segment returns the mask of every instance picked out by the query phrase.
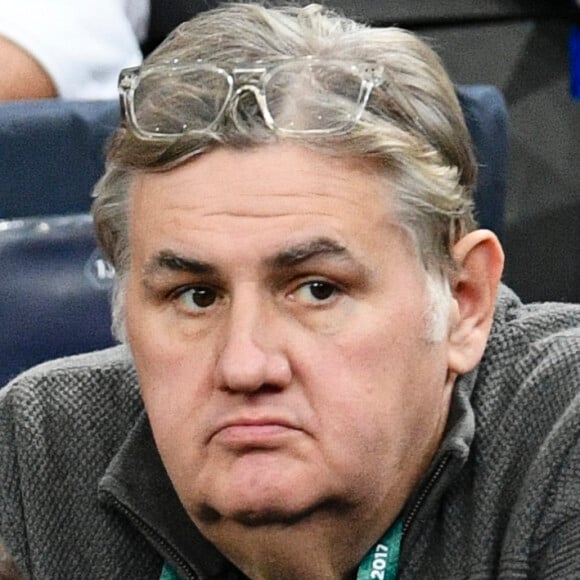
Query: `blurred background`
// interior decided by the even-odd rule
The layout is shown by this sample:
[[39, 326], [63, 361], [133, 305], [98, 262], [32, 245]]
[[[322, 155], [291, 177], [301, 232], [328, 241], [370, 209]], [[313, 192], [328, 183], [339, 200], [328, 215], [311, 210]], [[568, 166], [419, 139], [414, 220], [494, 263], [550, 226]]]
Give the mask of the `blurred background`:
[[[572, 98], [571, 73], [580, 69], [580, 62], [573, 62], [571, 47], [579, 14], [574, 2], [511, 0], [444, 0], [437, 2], [413, 0], [405, 2], [375, 2], [372, 7], [353, 2], [372, 21], [384, 24], [397, 23], [414, 29], [426, 37], [440, 54], [454, 82], [491, 84], [500, 88], [507, 102], [510, 122], [507, 190], [505, 201], [505, 221], [502, 239], [506, 253], [505, 281], [527, 301], [539, 300], [580, 301], [580, 100]], [[390, 5], [390, 15], [386, 20], [379, 14]], [[346, 6], [350, 3], [335, 1]]]
[[[180, 22], [219, 3], [214, 0], [82, 0], [51, 0], [50, 27], [43, 18], [45, 0], [23, 0], [0, 3], [0, 266], [3, 276], [0, 292], [0, 386], [16, 373], [44, 360], [108, 346], [114, 342], [110, 330], [110, 294], [114, 273], [96, 248], [89, 212], [92, 188], [103, 171], [105, 144], [119, 120], [119, 106], [116, 85], [119, 69], [137, 64]], [[482, 222], [499, 234], [507, 256], [504, 280], [526, 301], [580, 301], [580, 5], [575, 0], [326, 0], [327, 4], [372, 26], [398, 25], [418, 32], [438, 51], [457, 88], [463, 106], [482, 166], [476, 199]]]

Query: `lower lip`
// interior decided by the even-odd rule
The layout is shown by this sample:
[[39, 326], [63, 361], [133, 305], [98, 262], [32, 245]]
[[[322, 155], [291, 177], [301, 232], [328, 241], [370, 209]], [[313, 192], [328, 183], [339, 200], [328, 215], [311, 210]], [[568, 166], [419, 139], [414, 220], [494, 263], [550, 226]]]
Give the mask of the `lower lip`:
[[221, 429], [214, 437], [214, 439], [225, 445], [236, 447], [271, 447], [276, 446], [288, 437], [296, 434], [298, 430], [283, 425], [275, 424], [265, 424], [261, 425], [234, 425]]

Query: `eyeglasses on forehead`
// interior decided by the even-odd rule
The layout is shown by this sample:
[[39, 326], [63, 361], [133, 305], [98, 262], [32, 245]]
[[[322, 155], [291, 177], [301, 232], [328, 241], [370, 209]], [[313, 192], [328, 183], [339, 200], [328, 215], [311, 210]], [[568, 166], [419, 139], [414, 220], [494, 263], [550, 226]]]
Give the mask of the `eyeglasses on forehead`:
[[247, 106], [247, 96], [251, 95], [266, 126], [272, 131], [282, 134], [330, 134], [346, 132], [359, 121], [369, 100], [372, 90], [384, 82], [383, 66], [373, 63], [330, 60], [311, 57], [304, 57], [267, 64], [258, 62], [229, 69], [202, 61], [187, 63], [175, 60], [165, 64], [124, 69], [120, 74], [119, 87], [123, 115], [129, 128], [140, 138], [150, 140], [171, 140], [184, 135], [213, 133], [228, 114], [238, 125], [241, 100]]

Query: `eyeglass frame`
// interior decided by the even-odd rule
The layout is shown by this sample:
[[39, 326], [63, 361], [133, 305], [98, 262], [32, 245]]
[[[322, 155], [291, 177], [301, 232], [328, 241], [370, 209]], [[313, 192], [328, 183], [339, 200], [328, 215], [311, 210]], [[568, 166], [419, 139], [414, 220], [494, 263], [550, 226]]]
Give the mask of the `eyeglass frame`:
[[[191, 64], [181, 63], [176, 59], [170, 63], [148, 66], [135, 66], [122, 69], [119, 75], [118, 87], [121, 105], [121, 113], [135, 135], [145, 140], [158, 141], [172, 140], [188, 135], [209, 135], [221, 121], [227, 109], [237, 102], [237, 98], [245, 91], [251, 92], [255, 98], [266, 126], [275, 133], [283, 135], [326, 135], [344, 133], [351, 129], [361, 118], [370, 98], [372, 90], [382, 84], [385, 79], [384, 68], [381, 64], [362, 61], [348, 61], [307, 56], [305, 57], [285, 57], [273, 63], [266, 64], [258, 61], [254, 64], [237, 66], [229, 70], [200, 59]], [[266, 88], [269, 81], [278, 69], [292, 62], [303, 62], [307, 64], [321, 64], [357, 68], [355, 72], [361, 81], [356, 113], [351, 120], [336, 128], [304, 129], [291, 129], [278, 127], [268, 107], [266, 96]], [[142, 78], [141, 74], [161, 70], [187, 72], [198, 70], [205, 70], [217, 73], [226, 79], [228, 87], [223, 103], [213, 122], [205, 128], [176, 133], [161, 133], [144, 130], [139, 125], [136, 115], [134, 98], [135, 92]], [[247, 80], [234, 89], [236, 82], [236, 77], [242, 75], [260, 75], [251, 82]], [[358, 67], [367, 67], [361, 72]]]

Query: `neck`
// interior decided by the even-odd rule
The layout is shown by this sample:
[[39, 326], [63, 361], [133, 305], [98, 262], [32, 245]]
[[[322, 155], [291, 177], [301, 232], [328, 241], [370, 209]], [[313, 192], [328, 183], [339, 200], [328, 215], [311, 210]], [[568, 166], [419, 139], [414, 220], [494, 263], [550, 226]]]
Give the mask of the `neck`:
[[389, 526], [390, 522], [382, 523], [360, 514], [329, 511], [324, 513], [315, 512], [291, 523], [269, 523], [257, 525], [223, 520], [217, 521], [204, 528], [204, 533], [216, 546], [252, 580], [293, 580], [297, 578], [313, 578], [329, 580], [354, 580], [358, 566], [366, 553], [380, 538]]

